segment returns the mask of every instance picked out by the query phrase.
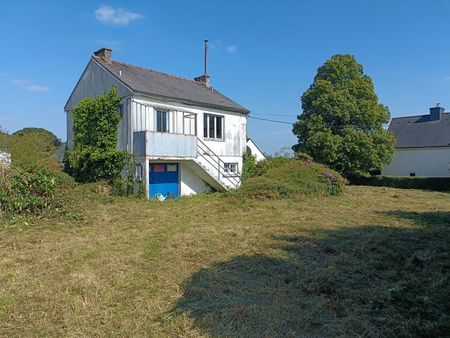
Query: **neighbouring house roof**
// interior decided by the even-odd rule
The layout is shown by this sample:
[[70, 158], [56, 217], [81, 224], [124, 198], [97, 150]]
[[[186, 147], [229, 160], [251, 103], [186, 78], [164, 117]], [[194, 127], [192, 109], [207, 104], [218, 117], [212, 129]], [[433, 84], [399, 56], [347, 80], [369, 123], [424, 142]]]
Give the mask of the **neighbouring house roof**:
[[156, 71], [112, 60], [111, 62], [104, 62], [100, 57], [95, 56], [91, 57], [108, 71], [117, 79], [136, 92], [191, 103], [229, 110], [248, 114], [249, 110], [228, 98], [216, 90], [194, 80], [179, 77]]
[[396, 148], [412, 148], [435, 147], [446, 147], [450, 146], [450, 113], [443, 113], [440, 119], [436, 120], [430, 120], [430, 115], [426, 115], [405, 117], [393, 118], [391, 122], [388, 130], [392, 132], [396, 139]]

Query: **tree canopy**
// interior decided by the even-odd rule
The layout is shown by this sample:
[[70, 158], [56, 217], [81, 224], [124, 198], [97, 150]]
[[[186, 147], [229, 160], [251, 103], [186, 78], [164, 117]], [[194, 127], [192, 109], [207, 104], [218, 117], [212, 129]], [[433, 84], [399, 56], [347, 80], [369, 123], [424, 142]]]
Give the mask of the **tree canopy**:
[[374, 90], [372, 79], [364, 73], [363, 66], [351, 55], [334, 55], [319, 68], [313, 83], [301, 98], [303, 113], [298, 116], [298, 120], [293, 127], [293, 132], [298, 138], [298, 144], [293, 147], [294, 150], [304, 152], [310, 155], [317, 161], [327, 165], [345, 174], [365, 174], [372, 168], [381, 168], [391, 161], [394, 151], [394, 136], [383, 128], [383, 124], [388, 123], [390, 118], [389, 108], [380, 104]]

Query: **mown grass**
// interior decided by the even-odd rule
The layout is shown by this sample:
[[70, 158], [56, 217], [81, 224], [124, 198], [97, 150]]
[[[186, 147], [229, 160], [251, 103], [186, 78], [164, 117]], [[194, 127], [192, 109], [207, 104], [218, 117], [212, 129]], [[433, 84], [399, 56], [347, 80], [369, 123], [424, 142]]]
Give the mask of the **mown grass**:
[[345, 195], [338, 197], [313, 196], [293, 199], [251, 200], [217, 194], [186, 198], [162, 203], [128, 198], [103, 196], [90, 185], [77, 187], [70, 207], [62, 214], [36, 220], [5, 225], [0, 231], [0, 336], [150, 336], [173, 337], [223, 336], [232, 337], [315, 336], [445, 336], [450, 306], [450, 231], [450, 195], [445, 193], [369, 187], [349, 187]]

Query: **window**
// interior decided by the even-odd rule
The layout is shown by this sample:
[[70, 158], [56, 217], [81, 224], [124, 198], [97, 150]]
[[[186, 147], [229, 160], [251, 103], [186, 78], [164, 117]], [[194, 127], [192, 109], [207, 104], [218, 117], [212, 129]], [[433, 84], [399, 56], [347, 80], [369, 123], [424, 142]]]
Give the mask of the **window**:
[[157, 132], [169, 132], [169, 122], [168, 124], [169, 116], [169, 111], [160, 109], [157, 109], [156, 112], [156, 126]]
[[217, 139], [222, 140], [223, 138], [223, 122], [224, 118], [223, 116], [208, 114], [204, 114], [204, 138], [211, 139]]
[[410, 176], [409, 174], [410, 177], [415, 177], [416, 175], [416, 173], [414, 172], [410, 172]]
[[124, 115], [124, 104], [119, 104], [119, 114], [122, 119]]
[[141, 181], [143, 177], [143, 166], [139, 163], [137, 164], [136, 165], [136, 179], [139, 181]]
[[224, 163], [224, 168], [225, 173], [226, 173], [231, 176], [232, 175], [238, 175], [238, 163]]

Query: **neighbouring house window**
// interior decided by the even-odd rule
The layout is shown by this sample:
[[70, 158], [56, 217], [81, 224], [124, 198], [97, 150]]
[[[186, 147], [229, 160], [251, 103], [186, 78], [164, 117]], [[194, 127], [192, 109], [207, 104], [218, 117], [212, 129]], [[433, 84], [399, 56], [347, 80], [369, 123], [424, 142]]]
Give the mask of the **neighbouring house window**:
[[237, 175], [238, 173], [238, 163], [224, 163], [225, 174], [226, 172], [229, 175]]
[[413, 177], [417, 176], [416, 175], [416, 173], [414, 172], [410, 172], [410, 176]]
[[161, 109], [157, 109], [156, 112], [156, 126], [157, 132], [169, 132], [169, 122], [168, 124], [169, 118], [169, 111]]
[[224, 118], [223, 116], [208, 114], [204, 114], [204, 138], [211, 139], [215, 139], [222, 140], [223, 138], [223, 134]]

